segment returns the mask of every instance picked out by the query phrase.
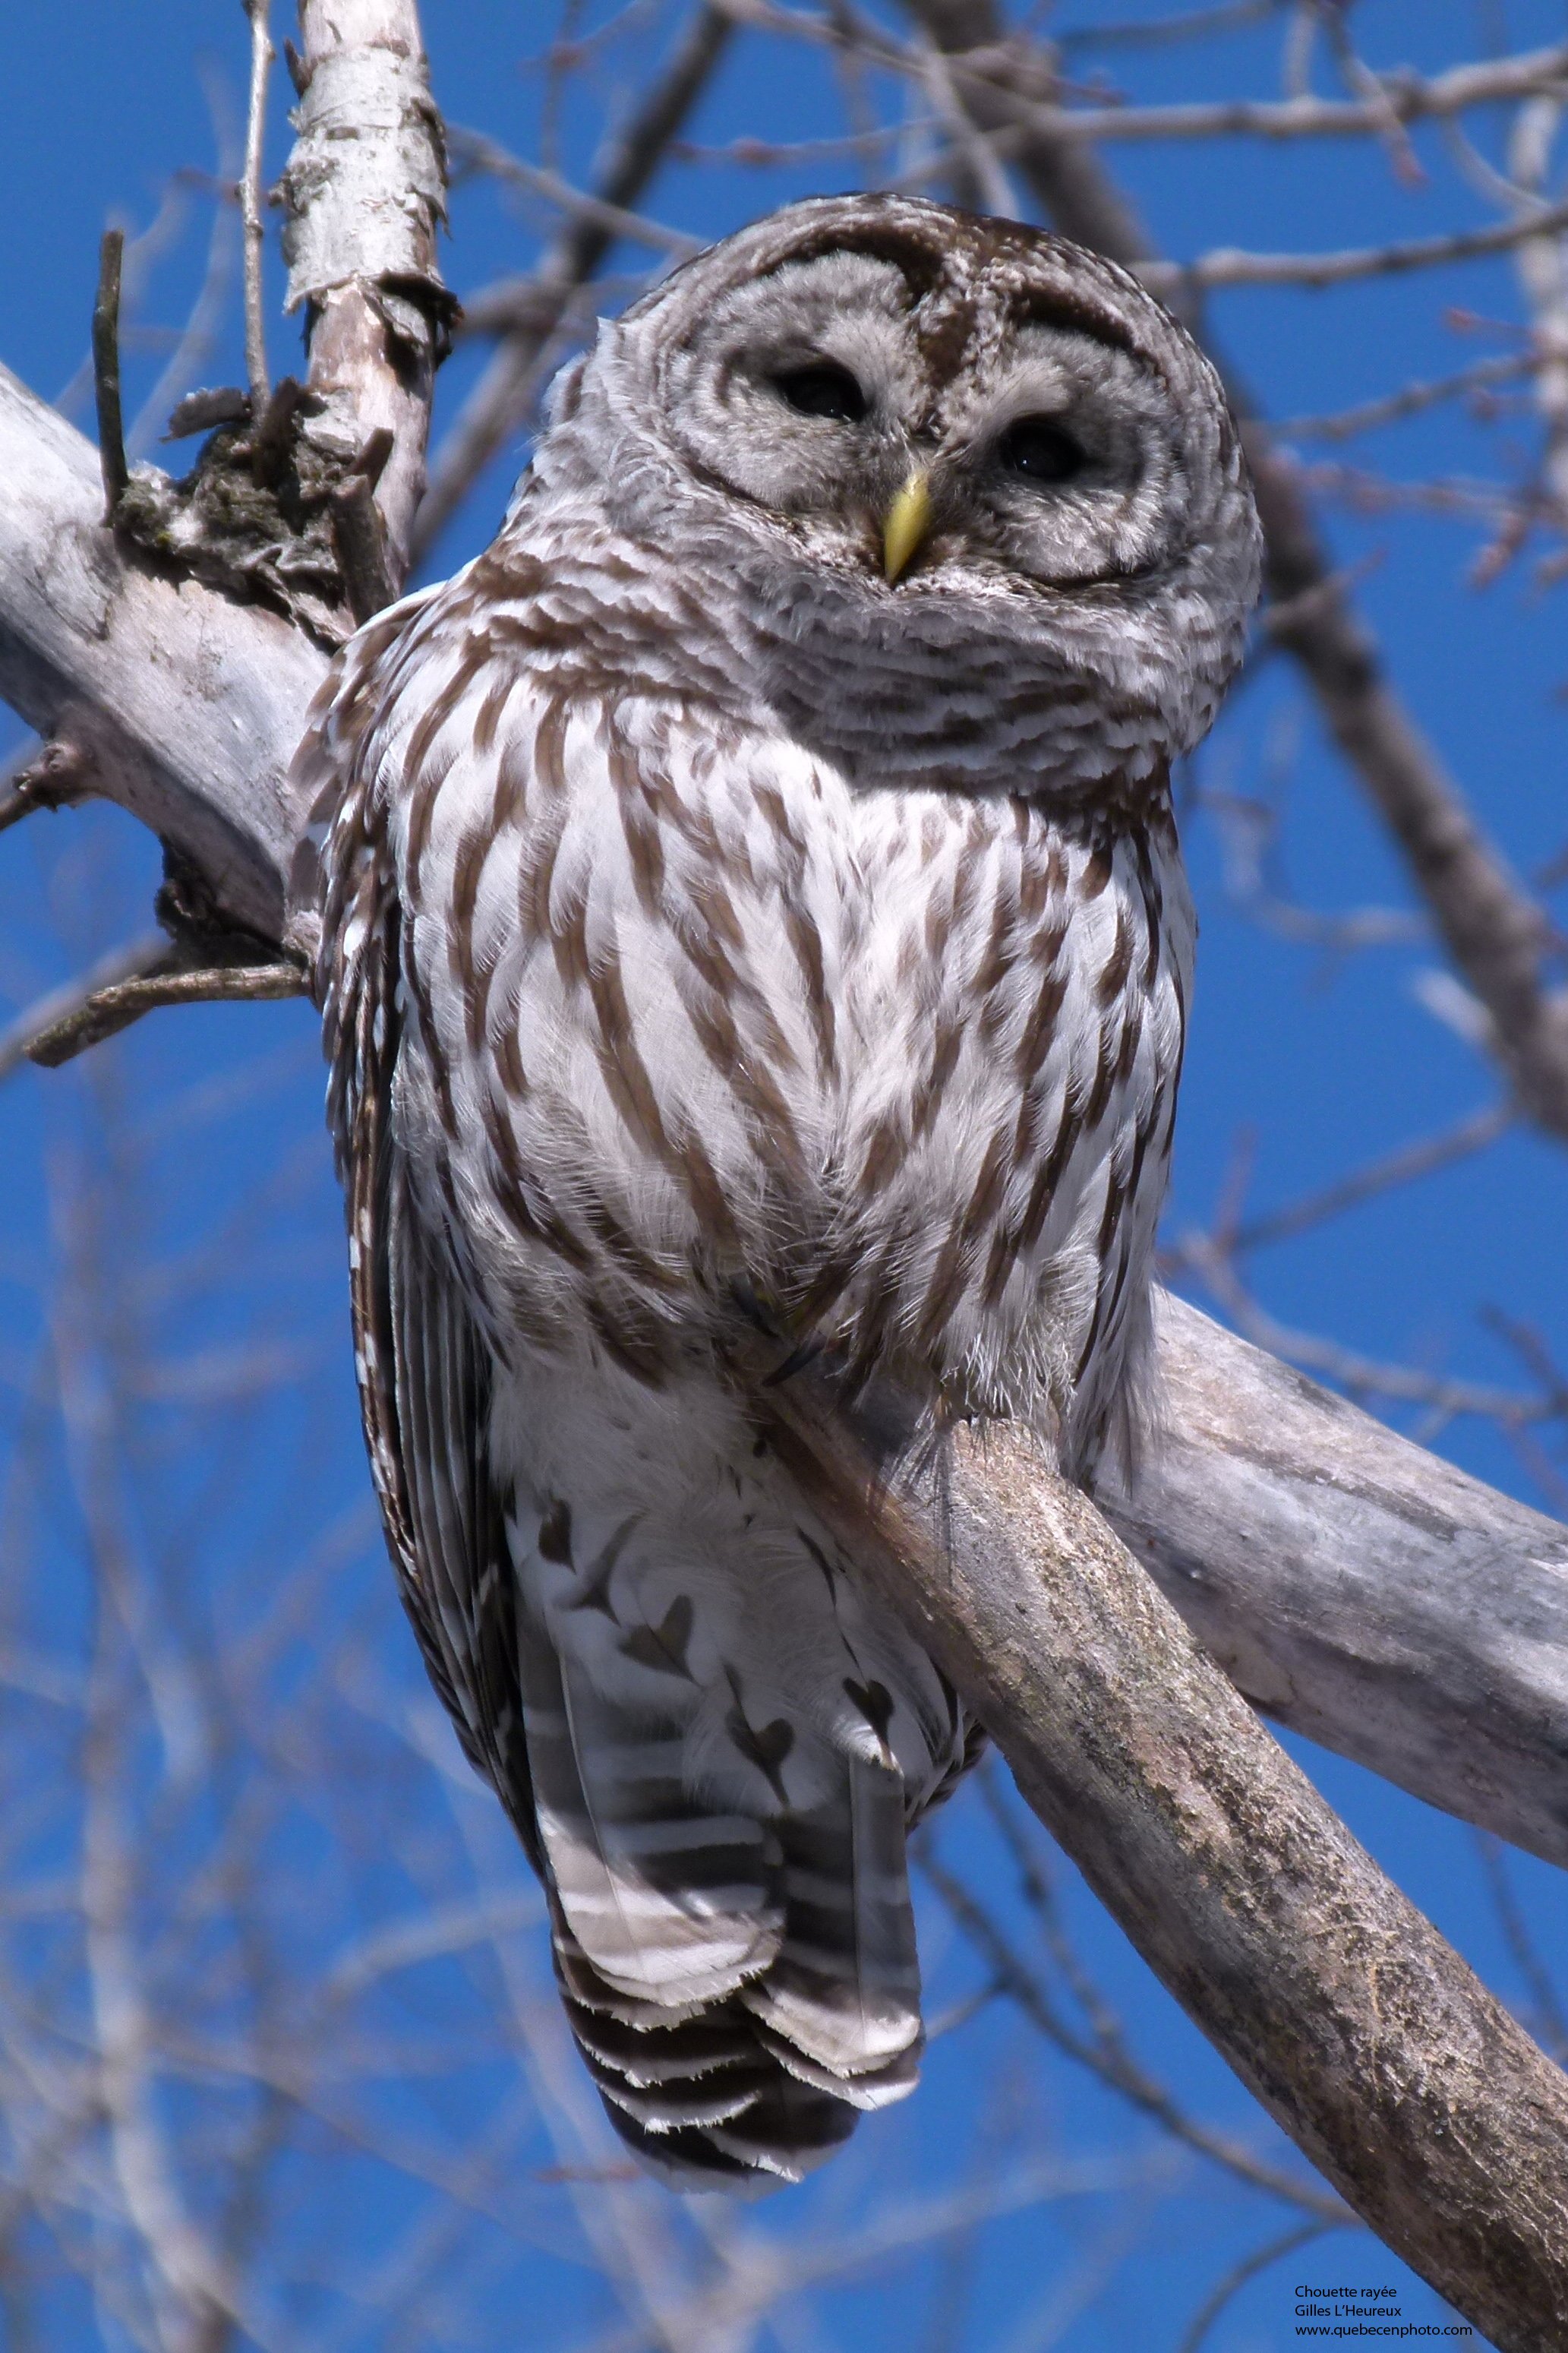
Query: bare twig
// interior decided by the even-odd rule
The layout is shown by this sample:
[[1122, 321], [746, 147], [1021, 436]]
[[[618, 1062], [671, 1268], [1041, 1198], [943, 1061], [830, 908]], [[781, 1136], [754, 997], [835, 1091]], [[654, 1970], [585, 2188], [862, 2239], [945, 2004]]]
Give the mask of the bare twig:
[[994, 145], [994, 135], [981, 131], [973, 121], [954, 84], [949, 62], [940, 48], [927, 40], [921, 45], [927, 66], [927, 87], [937, 115], [953, 142], [957, 159], [952, 174], [956, 199], [973, 209], [983, 209], [1012, 218], [1020, 209]]
[[[1250, 136], [1271, 140], [1378, 133], [1421, 120], [1448, 118], [1477, 106], [1531, 97], [1568, 80], [1568, 44], [1464, 65], [1426, 79], [1415, 73], [1367, 74], [1363, 95], [1344, 101], [1301, 95], [1280, 101], [1236, 100], [1154, 107], [1110, 107], [1062, 109], [1063, 124], [1075, 135], [1097, 141], [1211, 140], [1218, 137]], [[1040, 109], [1034, 115], [1035, 126], [1044, 128]]]
[[239, 191], [244, 243], [245, 341], [247, 378], [254, 415], [260, 417], [267, 404], [269, 384], [266, 348], [266, 311], [263, 277], [264, 233], [262, 188], [268, 75], [274, 54], [268, 33], [269, 0], [243, 0], [251, 33], [251, 55], [244, 164]]
[[1196, 8], [1176, 16], [1097, 26], [1089, 25], [1064, 27], [1055, 39], [1056, 47], [1065, 55], [1088, 47], [1141, 48], [1208, 38], [1281, 14], [1289, 0], [1217, 0], [1217, 4]]
[[1541, 363], [1532, 352], [1482, 360], [1443, 378], [1413, 382], [1390, 394], [1326, 415], [1293, 417], [1280, 419], [1274, 428], [1279, 437], [1342, 440], [1424, 412], [1440, 403], [1531, 375]]
[[1563, 2001], [1529, 1931], [1509, 1875], [1505, 1852], [1500, 1842], [1489, 1833], [1476, 1830], [1472, 1834], [1509, 1950], [1531, 1994], [1531, 2030], [1560, 2064], [1568, 2065], [1568, 2020]]
[[461, 169], [500, 180], [540, 197], [583, 224], [604, 233], [605, 243], [621, 238], [647, 248], [673, 260], [686, 259], [700, 249], [703, 240], [668, 227], [598, 195], [575, 188], [557, 173], [525, 161], [485, 134], [451, 125], [448, 135], [453, 159]]
[[92, 346], [99, 448], [105, 502], [105, 521], [111, 522], [129, 480], [122, 426], [119, 345], [119, 324], [124, 236], [121, 229], [108, 229], [101, 242], [100, 273], [92, 322]]
[[236, 151], [234, 129], [216, 79], [207, 90], [217, 149], [217, 187], [214, 190], [206, 265], [202, 282], [180, 335], [127, 434], [128, 455], [133, 459], [144, 455], [149, 444], [163, 427], [198, 371], [204, 369], [214, 348], [226, 300], [237, 240], [236, 210], [227, 195], [243, 172], [243, 148]]
[[56, 1068], [160, 1008], [201, 1002], [279, 1000], [309, 993], [303, 971], [288, 962], [250, 965], [174, 966], [166, 971], [148, 970], [80, 994], [79, 1001], [35, 1030], [25, 1050], [26, 1058], [40, 1067]]
[[1237, 1224], [1227, 1239], [1229, 1251], [1236, 1256], [1285, 1240], [1390, 1190], [1402, 1187], [1489, 1147], [1512, 1126], [1518, 1114], [1507, 1103], [1492, 1106], [1441, 1134], [1400, 1148], [1320, 1191], [1255, 1219]]
[[[1246, 135], [1274, 139], [1385, 133], [1390, 123], [1452, 117], [1475, 106], [1550, 91], [1568, 76], [1568, 44], [1463, 66], [1429, 79], [1405, 72], [1375, 77], [1377, 96], [1329, 101], [1301, 92], [1279, 102], [1242, 100], [1164, 107], [1064, 107], [1059, 101], [1059, 78], [1053, 55], [1025, 34], [1008, 32], [992, 0], [919, 0], [910, 10], [947, 52], [972, 111], [989, 132], [1009, 124], [1040, 141], [1180, 140]], [[823, 14], [775, 5], [775, 0], [714, 0], [735, 23], [855, 54], [868, 63], [918, 82], [923, 79], [919, 50], [889, 37], [882, 26], [845, 5]]]
[[1568, 228], [1568, 204], [1560, 204], [1521, 217], [1472, 231], [1318, 254], [1263, 253], [1233, 248], [1215, 249], [1186, 264], [1144, 260], [1136, 264], [1140, 275], [1156, 292], [1190, 297], [1217, 289], [1291, 285], [1318, 290], [1373, 277], [1395, 274], [1499, 254]]
[[1563, 1409], [1553, 1398], [1423, 1372], [1414, 1367], [1370, 1357], [1340, 1344], [1289, 1327], [1273, 1317], [1249, 1293], [1227, 1258], [1205, 1236], [1189, 1230], [1162, 1251], [1163, 1267], [1171, 1274], [1194, 1274], [1232, 1323], [1258, 1346], [1337, 1383], [1353, 1397], [1426, 1406], [1447, 1417], [1472, 1415], [1508, 1426], [1557, 1419]]
[[0, 799], [0, 832], [4, 832], [35, 811], [65, 807], [90, 789], [90, 769], [75, 743], [56, 738], [41, 745], [35, 743], [24, 748], [4, 780], [4, 793]]
[[[1276, 809], [1263, 799], [1205, 786], [1195, 795], [1196, 806], [1213, 818], [1221, 846], [1226, 894], [1250, 919], [1282, 938], [1342, 956], [1378, 945], [1426, 941], [1430, 936], [1429, 922], [1415, 910], [1372, 905], [1329, 911], [1301, 905], [1280, 881], [1272, 880], [1280, 822]], [[1268, 633], [1297, 626], [1307, 615], [1299, 601], [1287, 609], [1268, 608], [1259, 619]], [[1319, 599], [1331, 591], [1328, 583], [1303, 593], [1308, 599]]]
[[53, 1069], [114, 1035], [157, 1008], [199, 1002], [279, 1000], [308, 992], [302, 967], [287, 958], [260, 963], [246, 953], [254, 944], [236, 940], [234, 955], [225, 961], [211, 953], [212, 943], [172, 941], [165, 933], [154, 933], [110, 953], [86, 974], [41, 997], [0, 1035], [0, 1082], [26, 1061]]

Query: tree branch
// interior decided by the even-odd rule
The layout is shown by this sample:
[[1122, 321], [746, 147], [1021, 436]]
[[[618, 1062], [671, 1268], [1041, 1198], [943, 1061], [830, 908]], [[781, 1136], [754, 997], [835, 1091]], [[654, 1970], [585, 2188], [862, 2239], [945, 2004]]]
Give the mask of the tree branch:
[[[1332, 100], [1303, 95], [1280, 101], [1237, 100], [1166, 105], [1058, 109], [1055, 126], [1046, 107], [1032, 109], [1026, 127], [1047, 131], [1059, 126], [1075, 136], [1100, 141], [1198, 140], [1226, 136], [1252, 136], [1272, 141], [1383, 132], [1392, 123], [1448, 119], [1475, 106], [1521, 99], [1559, 88], [1568, 77], [1568, 44], [1460, 66], [1426, 79], [1405, 69], [1374, 77], [1377, 93], [1357, 100]], [[970, 69], [976, 79], [984, 71], [984, 61], [976, 58]]]
[[1562, 1757], [1568, 1752], [1568, 1528], [1479, 1482], [1166, 1293], [1157, 1304], [1158, 1360], [1166, 1394], [1164, 1438], [1142, 1466], [1130, 1494], [1106, 1493], [1101, 1506], [1243, 1694], [1285, 1725], [1377, 1771], [1425, 1799], [1568, 1868]]
[[42, 1068], [57, 1068], [161, 1008], [205, 1002], [277, 1001], [309, 993], [303, 969], [286, 959], [259, 964], [188, 965], [163, 940], [150, 955], [128, 949], [79, 983], [53, 994], [26, 1014], [11, 1032], [0, 1037], [0, 1080], [24, 1059]]
[[310, 388], [325, 406], [302, 429], [327, 452], [351, 461], [379, 427], [392, 435], [391, 453], [375, 483], [375, 503], [386, 535], [391, 578], [400, 583], [408, 569], [410, 531], [425, 484], [425, 456], [434, 376], [455, 309], [437, 265], [435, 232], [445, 213], [446, 162], [441, 121], [432, 101], [415, 0], [300, 0], [298, 139], [283, 178], [288, 310], [306, 308], [310, 340]]
[[270, 0], [244, 0], [251, 31], [251, 58], [244, 164], [239, 190], [244, 248], [244, 312], [247, 372], [252, 415], [259, 420], [267, 406], [269, 390], [263, 274], [264, 231], [262, 185], [268, 78], [274, 54], [268, 31]]
[[[97, 795], [119, 802], [199, 869], [228, 920], [272, 942], [284, 943], [287, 875], [303, 818], [290, 801], [287, 773], [310, 698], [325, 672], [326, 656], [279, 617], [258, 606], [243, 606], [197, 583], [163, 577], [121, 546], [104, 524], [97, 454], [79, 433], [0, 367], [0, 692], [55, 749], [52, 765], [69, 774], [71, 796]], [[310, 938], [289, 934], [289, 944], [309, 953]]]
[[1025, 1796], [1172, 1992], [1265, 2106], [1377, 2233], [1507, 2353], [1547, 2353], [1568, 2306], [1568, 2201], [1563, 2184], [1568, 2084], [1416, 1909], [1388, 1881], [1264, 1729], [1088, 1500], [1045, 1467], [1037, 1440], [1013, 1425], [954, 1433], [934, 1495], [884, 1489], [830, 1397], [800, 1381], [753, 1392], [753, 1412], [847, 1544], [993, 1732]]
[[1560, 233], [1568, 224], [1568, 204], [1531, 210], [1515, 218], [1471, 231], [1320, 253], [1268, 253], [1219, 248], [1187, 263], [1144, 260], [1138, 265], [1140, 276], [1162, 297], [1192, 295], [1216, 289], [1292, 285], [1319, 290], [1377, 276], [1391, 275], [1499, 254]]

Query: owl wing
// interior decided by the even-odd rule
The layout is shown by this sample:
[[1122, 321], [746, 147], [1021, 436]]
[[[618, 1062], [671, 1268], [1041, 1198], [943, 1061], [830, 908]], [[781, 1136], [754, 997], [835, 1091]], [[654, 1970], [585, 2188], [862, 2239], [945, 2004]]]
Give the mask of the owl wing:
[[392, 860], [371, 824], [361, 758], [364, 688], [418, 602], [410, 599], [356, 639], [302, 744], [296, 772], [316, 787], [310, 849], [324, 869], [323, 947], [319, 981], [329, 1067], [329, 1118], [346, 1202], [355, 1370], [367, 1450], [399, 1589], [433, 1685], [449, 1713], [469, 1762], [494, 1785], [537, 1868], [538, 1840], [521, 1719], [511, 1578], [502, 1512], [484, 1456], [492, 1363], [445, 1250], [415, 1211], [405, 1166], [389, 1134], [400, 1034], [398, 903]]

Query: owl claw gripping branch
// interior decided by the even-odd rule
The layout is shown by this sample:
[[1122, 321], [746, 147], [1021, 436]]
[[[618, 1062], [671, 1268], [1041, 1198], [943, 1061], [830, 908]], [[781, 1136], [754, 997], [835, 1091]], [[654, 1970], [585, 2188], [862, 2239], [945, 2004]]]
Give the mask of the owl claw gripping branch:
[[928, 1435], [956, 1415], [1022, 1418], [1081, 1480], [1137, 1426], [1146, 1399], [1151, 1246], [1167, 1163], [1190, 981], [1193, 923], [1168, 798], [1169, 764], [1202, 736], [1238, 659], [1259, 568], [1257, 523], [1235, 429], [1213, 372], [1181, 329], [1126, 272], [1038, 231], [889, 196], [797, 205], [697, 257], [616, 322], [555, 387], [549, 428], [495, 543], [457, 578], [376, 616], [340, 659], [300, 755], [326, 828], [321, 971], [365, 1426], [393, 1557], [427, 1665], [474, 1766], [492, 1781], [549, 1893], [559, 1985], [578, 2044], [619, 2132], [669, 2180], [710, 2188], [797, 2178], [916, 2079], [922, 2026], [904, 1840], [975, 1751], [963, 1705], [831, 1535], [801, 1470], [769, 1447], [765, 1407], [730, 1369], [740, 1299], [773, 1302], [779, 1329]]

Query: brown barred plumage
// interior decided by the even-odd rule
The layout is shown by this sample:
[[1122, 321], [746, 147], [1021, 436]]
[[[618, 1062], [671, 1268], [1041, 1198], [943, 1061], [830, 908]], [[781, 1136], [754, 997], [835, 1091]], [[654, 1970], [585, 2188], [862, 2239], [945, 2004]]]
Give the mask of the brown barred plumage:
[[[1168, 800], [1169, 762], [1200, 737], [1236, 660], [1257, 579], [1257, 530], [1235, 433], [1212, 374], [1180, 329], [1122, 272], [1040, 233], [888, 197], [797, 206], [694, 260], [615, 325], [557, 391], [552, 428], [494, 545], [457, 579], [376, 618], [348, 648], [300, 756], [319, 794], [330, 1112], [349, 1198], [353, 1298], [364, 1421], [393, 1556], [427, 1665], [471, 1760], [494, 1784], [550, 1894], [559, 1981], [580, 2047], [620, 2131], [675, 2180], [739, 2184], [800, 2174], [915, 2079], [921, 2026], [903, 1841], [972, 1757], [977, 1735], [935, 1668], [858, 1579], [727, 1364], [742, 1324], [827, 1356], [928, 1440], [958, 1415], [1024, 1418], [1085, 1479], [1142, 1410], [1152, 1229], [1164, 1183], [1189, 987], [1191, 919]], [[924, 536], [912, 563], [881, 533], [902, 496]]]

